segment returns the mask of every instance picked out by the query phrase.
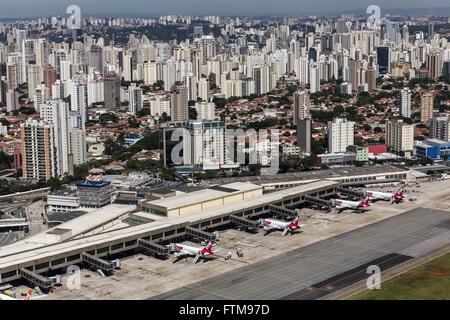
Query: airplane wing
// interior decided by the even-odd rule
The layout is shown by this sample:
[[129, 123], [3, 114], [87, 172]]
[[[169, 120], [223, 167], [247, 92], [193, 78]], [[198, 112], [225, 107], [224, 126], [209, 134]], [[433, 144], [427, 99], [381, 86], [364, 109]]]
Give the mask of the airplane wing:
[[174, 255], [175, 257], [179, 257], [187, 255], [187, 253], [182, 251], [180, 252], [175, 252]]
[[197, 262], [199, 259], [201, 255], [202, 254], [198, 253], [197, 254], [194, 259], [193, 262], [194, 264], [197, 263]]
[[285, 236], [289, 230], [288, 228], [285, 228], [282, 234], [282, 236]]

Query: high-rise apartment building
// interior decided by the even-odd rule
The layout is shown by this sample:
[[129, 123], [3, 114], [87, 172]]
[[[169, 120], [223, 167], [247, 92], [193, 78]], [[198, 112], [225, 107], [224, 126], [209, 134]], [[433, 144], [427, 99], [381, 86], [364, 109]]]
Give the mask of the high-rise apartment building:
[[310, 96], [308, 92], [300, 90], [299, 90], [293, 93], [294, 114], [293, 119], [293, 124], [297, 124], [299, 119], [311, 118], [310, 117]]
[[421, 107], [420, 105], [421, 122], [428, 122], [433, 116], [433, 110], [434, 98], [433, 93], [429, 92], [424, 94], [421, 97]]
[[143, 109], [143, 93], [142, 89], [131, 85], [128, 89], [128, 90], [129, 112], [135, 114], [139, 111]]
[[189, 119], [188, 95], [188, 91], [187, 86], [179, 82], [173, 85], [171, 91], [171, 121], [185, 121]]
[[43, 121], [28, 119], [26, 122], [21, 124], [21, 142], [23, 179], [29, 179], [42, 180], [47, 181], [52, 177], [57, 176], [57, 155], [54, 142], [55, 140], [54, 126]]
[[345, 119], [341, 118], [337, 118], [333, 121], [328, 121], [328, 153], [339, 153], [346, 152], [347, 147], [354, 144], [354, 126], [355, 122]]
[[117, 74], [111, 73], [105, 75], [104, 80], [104, 98], [105, 108], [116, 110], [120, 109], [120, 87], [121, 83], [120, 78]]
[[385, 142], [387, 147], [391, 148], [395, 152], [399, 153], [406, 152], [412, 152], [414, 147], [414, 125], [405, 123], [401, 120], [397, 119], [393, 119], [386, 122], [386, 137]]
[[450, 119], [447, 115], [443, 114], [442, 115], [435, 117], [433, 117], [430, 121], [429, 135], [431, 139], [436, 139], [450, 142]]
[[403, 88], [400, 93], [400, 115], [404, 117], [409, 118], [411, 117], [411, 90], [408, 88]]

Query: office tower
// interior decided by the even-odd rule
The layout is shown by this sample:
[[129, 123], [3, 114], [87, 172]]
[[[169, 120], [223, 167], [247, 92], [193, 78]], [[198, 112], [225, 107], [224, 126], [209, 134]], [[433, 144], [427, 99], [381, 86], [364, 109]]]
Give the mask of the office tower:
[[80, 164], [86, 163], [87, 159], [86, 140], [86, 131], [81, 128], [75, 127], [70, 130], [70, 139], [71, 153], [73, 156], [73, 166], [82, 165]]
[[215, 103], [213, 102], [196, 102], [195, 107], [195, 108], [197, 112], [197, 120], [214, 120], [215, 118]]
[[333, 121], [328, 121], [328, 153], [338, 153], [345, 152], [347, 147], [354, 144], [354, 126], [355, 122], [345, 119], [341, 118], [337, 118]]
[[28, 91], [28, 96], [30, 100], [33, 100], [36, 92], [36, 86], [42, 82], [41, 75], [41, 68], [35, 64], [30, 64], [27, 66], [28, 72], [27, 71]]
[[443, 62], [442, 75], [448, 77], [450, 77], [450, 60], [447, 60]]
[[293, 122], [294, 124], [298, 124], [298, 120], [301, 119], [310, 118], [310, 96], [308, 92], [300, 90], [299, 90], [295, 92], [294, 91], [293, 96], [294, 111]]
[[303, 118], [305, 119], [298, 119], [297, 122], [297, 144], [298, 146], [304, 153], [311, 154], [312, 150], [312, 119], [308, 118]]
[[202, 77], [199, 82], [198, 85], [198, 96], [204, 101], [208, 101], [209, 96], [209, 92], [210, 82], [207, 78]]
[[434, 23], [432, 22], [428, 22], [428, 30], [427, 34], [428, 32], [428, 37], [431, 38], [434, 34]]
[[88, 98], [87, 93], [87, 87], [83, 80], [79, 80], [81, 81], [75, 82], [72, 84], [71, 99], [71, 111], [78, 111], [82, 117], [83, 127], [84, 129], [84, 126], [87, 120]]
[[450, 119], [447, 115], [443, 114], [442, 115], [435, 117], [434, 117], [430, 120], [430, 124], [429, 135], [431, 139], [436, 139], [445, 141], [450, 142]]
[[104, 81], [104, 98], [105, 108], [116, 110], [120, 109], [120, 87], [121, 83], [120, 79], [118, 75], [113, 73], [105, 74]]
[[310, 89], [310, 93], [314, 93], [318, 91], [320, 91], [320, 77], [319, 68], [317, 63], [310, 63], [310, 68], [309, 72], [310, 80], [309, 78]]
[[188, 91], [187, 86], [180, 82], [176, 82], [172, 87], [171, 92], [171, 121], [185, 121], [189, 119], [188, 95]]
[[178, 28], [177, 29], [177, 38], [176, 38], [178, 43], [184, 41], [189, 38], [189, 28], [187, 27], [180, 27]]
[[40, 110], [41, 119], [42, 119], [47, 123], [53, 125], [55, 136], [54, 141], [54, 145], [56, 149], [57, 156], [56, 159], [58, 176], [68, 174], [71, 169], [69, 166], [69, 160], [68, 156], [70, 153], [70, 131], [68, 118], [69, 112], [69, 108], [68, 104], [62, 100], [52, 100], [41, 105]]
[[433, 116], [433, 112], [434, 98], [433, 93], [429, 92], [424, 94], [421, 97], [421, 107], [420, 105], [421, 122], [428, 122]]
[[406, 87], [401, 90], [400, 95], [400, 115], [403, 117], [410, 118], [411, 116], [411, 90]]
[[143, 93], [142, 89], [131, 85], [128, 89], [128, 90], [129, 112], [135, 114], [140, 110], [143, 109]]
[[8, 88], [7, 82], [3, 80], [0, 80], [0, 103], [6, 104], [6, 95]]
[[386, 122], [386, 137], [385, 142], [387, 147], [391, 148], [393, 151], [398, 153], [403, 152], [412, 152], [414, 145], [414, 124], [408, 125], [410, 124], [403, 123], [403, 120], [393, 119]]
[[431, 53], [427, 55], [426, 60], [426, 68], [428, 69], [430, 78], [435, 79], [437, 79], [440, 75], [439, 55], [435, 53]]
[[21, 124], [21, 139], [22, 161], [23, 179], [29, 179], [42, 180], [46, 181], [53, 177], [57, 177], [57, 155], [54, 143], [55, 135], [54, 130], [54, 126], [43, 121], [28, 119], [26, 122]]
[[13, 90], [14, 89], [9, 89], [6, 94], [6, 100], [7, 112], [11, 112], [18, 109], [19, 107], [18, 95], [17, 91]]
[[102, 52], [102, 48], [96, 45], [92, 45], [89, 54], [89, 66], [95, 68], [97, 72], [103, 73], [103, 67]]
[[390, 48], [388, 47], [377, 47], [377, 60], [379, 68], [379, 73], [382, 74], [389, 73], [390, 71]]
[[57, 78], [57, 75], [55, 70], [51, 65], [47, 65], [44, 69], [44, 73], [43, 71], [44, 77], [44, 84], [50, 91], [50, 95], [52, 95], [52, 85], [56, 82]]

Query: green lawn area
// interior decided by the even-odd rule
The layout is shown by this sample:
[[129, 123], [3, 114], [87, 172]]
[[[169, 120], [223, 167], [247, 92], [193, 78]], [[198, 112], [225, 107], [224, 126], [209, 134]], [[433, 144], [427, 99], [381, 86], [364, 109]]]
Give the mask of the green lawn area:
[[366, 290], [347, 299], [352, 300], [440, 300], [450, 300], [450, 252], [444, 255], [400, 275], [381, 284], [381, 289], [377, 290]]

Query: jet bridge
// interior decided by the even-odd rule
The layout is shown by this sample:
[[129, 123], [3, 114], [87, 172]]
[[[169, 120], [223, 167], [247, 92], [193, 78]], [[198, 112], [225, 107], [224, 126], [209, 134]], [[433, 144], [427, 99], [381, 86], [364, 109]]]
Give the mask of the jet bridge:
[[112, 271], [114, 268], [114, 263], [100, 258], [92, 255], [88, 253], [84, 253], [81, 255], [83, 261], [97, 268], [97, 269], [101, 269], [105, 271]]
[[152, 242], [142, 239], [138, 239], [138, 246], [152, 252], [153, 253], [159, 255], [165, 255], [169, 253], [169, 248], [165, 246]]
[[270, 211], [274, 213], [280, 214], [289, 217], [293, 217], [298, 215], [298, 211], [289, 209], [284, 207], [274, 206], [276, 205], [270, 205], [269, 208]]
[[363, 198], [364, 196], [364, 192], [361, 191], [353, 190], [343, 187], [337, 187], [336, 190], [337, 192], [347, 196], [351, 196], [357, 198]]
[[56, 282], [56, 277], [54, 280], [50, 278], [43, 276], [32, 271], [24, 268], [22, 268], [21, 270], [20, 268], [20, 273], [21, 277], [38, 286], [42, 288], [49, 288], [53, 286]]
[[216, 239], [216, 235], [212, 233], [210, 233], [200, 230], [196, 228], [190, 227], [186, 227], [186, 234], [190, 235], [197, 238], [208, 241], [215, 241]]
[[260, 225], [258, 221], [251, 220], [241, 217], [236, 216], [231, 214], [230, 219], [231, 222], [244, 227], [249, 228], [259, 228]]
[[322, 207], [332, 208], [333, 206], [333, 205], [332, 201], [322, 199], [314, 197], [309, 196], [305, 196], [305, 201], [313, 204], [318, 205]]

